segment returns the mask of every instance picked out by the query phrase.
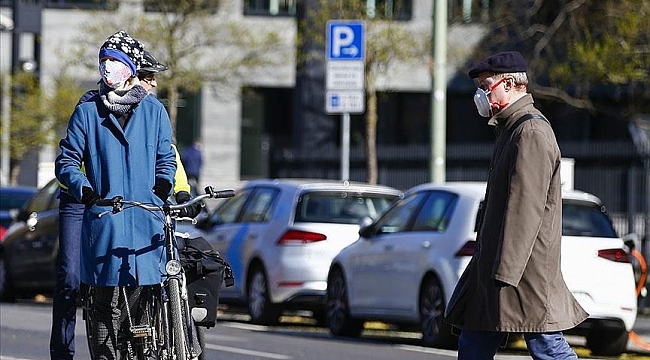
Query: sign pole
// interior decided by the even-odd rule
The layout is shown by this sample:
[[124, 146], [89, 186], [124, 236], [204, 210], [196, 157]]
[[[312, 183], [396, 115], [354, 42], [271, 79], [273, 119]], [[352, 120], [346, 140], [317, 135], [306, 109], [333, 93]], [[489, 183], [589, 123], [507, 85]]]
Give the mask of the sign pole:
[[365, 26], [362, 20], [332, 20], [327, 22], [326, 33], [326, 85], [325, 111], [329, 114], [341, 114], [341, 181], [349, 181], [350, 129], [350, 114], [359, 114], [365, 111]]
[[341, 181], [349, 181], [349, 166], [350, 144], [350, 113], [346, 112], [342, 114], [342, 134], [341, 145], [342, 149], [341, 154]]

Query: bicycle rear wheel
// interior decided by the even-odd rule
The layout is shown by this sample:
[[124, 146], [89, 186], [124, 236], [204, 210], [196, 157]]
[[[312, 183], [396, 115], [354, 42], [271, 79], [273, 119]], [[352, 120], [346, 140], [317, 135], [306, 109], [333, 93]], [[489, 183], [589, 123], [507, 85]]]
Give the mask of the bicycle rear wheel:
[[172, 345], [177, 360], [187, 360], [187, 351], [185, 322], [183, 318], [183, 309], [181, 300], [179, 279], [172, 278], [168, 280], [168, 292], [170, 307], [171, 325], [173, 334]]

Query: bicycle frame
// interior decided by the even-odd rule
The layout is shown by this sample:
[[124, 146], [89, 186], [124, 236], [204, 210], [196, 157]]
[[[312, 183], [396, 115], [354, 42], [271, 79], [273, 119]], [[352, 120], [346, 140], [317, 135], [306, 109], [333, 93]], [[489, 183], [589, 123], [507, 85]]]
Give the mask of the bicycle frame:
[[[166, 256], [165, 270], [162, 274], [163, 280], [160, 285], [160, 294], [152, 295], [146, 300], [148, 317], [145, 324], [133, 325], [129, 301], [124, 287], [120, 287], [120, 296], [124, 297], [130, 333], [130, 337], [126, 342], [127, 351], [129, 359], [144, 358], [152, 354], [157, 358], [163, 360], [167, 359], [184, 360], [198, 356], [204, 346], [201, 342], [200, 330], [195, 326], [190, 312], [185, 274], [178, 256], [175, 233], [175, 220], [196, 220], [189, 218], [177, 218], [179, 211], [207, 198], [225, 198], [234, 196], [234, 190], [215, 191], [212, 187], [206, 187], [206, 193], [198, 196], [183, 204], [176, 205], [166, 204], [160, 206], [125, 200], [120, 196], [99, 200], [96, 206], [111, 206], [113, 209], [99, 213], [100, 217], [109, 214], [115, 214], [129, 208], [136, 207], [152, 212], [159, 212], [163, 213], [164, 241], [164, 249]], [[87, 298], [84, 302], [84, 312], [89, 340], [89, 345], [92, 357], [91, 332], [92, 323], [87, 313], [93, 298], [91, 288], [86, 292]], [[137, 348], [133, 349], [134, 344]]]

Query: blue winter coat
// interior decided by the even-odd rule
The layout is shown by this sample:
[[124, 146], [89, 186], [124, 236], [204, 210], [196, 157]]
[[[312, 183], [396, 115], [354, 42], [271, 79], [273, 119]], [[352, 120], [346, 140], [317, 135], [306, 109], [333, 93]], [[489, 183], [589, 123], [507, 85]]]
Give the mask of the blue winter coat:
[[[146, 96], [135, 109], [123, 130], [115, 116], [106, 109], [99, 96], [95, 95], [86, 102], [77, 106], [69, 121], [66, 137], [60, 141], [61, 152], [56, 161], [55, 168], [57, 179], [67, 187], [70, 195], [81, 201], [83, 187], [90, 187], [103, 198], [110, 198], [119, 194], [125, 199], [161, 205], [162, 201], [152, 192], [156, 178], [161, 178], [172, 184], [176, 168], [175, 155], [171, 145], [171, 130], [170, 121], [164, 106], [153, 96]], [[93, 206], [85, 210], [82, 231], [82, 245], [81, 280], [85, 283], [98, 286], [147, 285], [159, 283], [161, 279], [160, 267], [164, 267], [163, 224], [155, 215], [138, 208], [127, 209], [117, 214], [98, 217], [99, 213], [109, 209], [105, 207]], [[85, 166], [85, 174], [79, 170], [82, 160]]]

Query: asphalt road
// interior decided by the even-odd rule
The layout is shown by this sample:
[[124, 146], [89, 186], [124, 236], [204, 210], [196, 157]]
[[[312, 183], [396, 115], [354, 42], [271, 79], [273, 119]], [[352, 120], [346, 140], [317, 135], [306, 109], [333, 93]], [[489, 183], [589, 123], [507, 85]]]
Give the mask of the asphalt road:
[[[455, 351], [419, 347], [419, 333], [390, 331], [371, 326], [364, 333], [360, 339], [344, 339], [332, 338], [326, 330], [301, 317], [284, 317], [281, 326], [267, 327], [248, 324], [246, 315], [234, 312], [221, 313], [219, 325], [206, 330], [207, 358], [213, 360], [264, 360], [268, 359], [287, 360], [337, 360], [344, 359], [367, 360], [436, 360], [455, 359], [457, 355]], [[48, 358], [48, 347], [51, 322], [51, 303], [24, 302], [12, 304], [4, 303], [0, 304], [0, 360], [43, 360]], [[77, 359], [89, 359], [85, 336], [84, 322], [80, 320], [77, 326]], [[640, 317], [637, 321], [636, 331], [644, 341], [650, 342], [650, 317]], [[529, 358], [524, 350], [515, 346], [498, 355], [496, 359], [522, 359]], [[630, 352], [621, 358], [650, 359], [650, 351], [642, 351], [630, 341]], [[568, 338], [581, 358], [588, 358], [588, 351], [580, 346], [583, 340], [578, 338]]]

